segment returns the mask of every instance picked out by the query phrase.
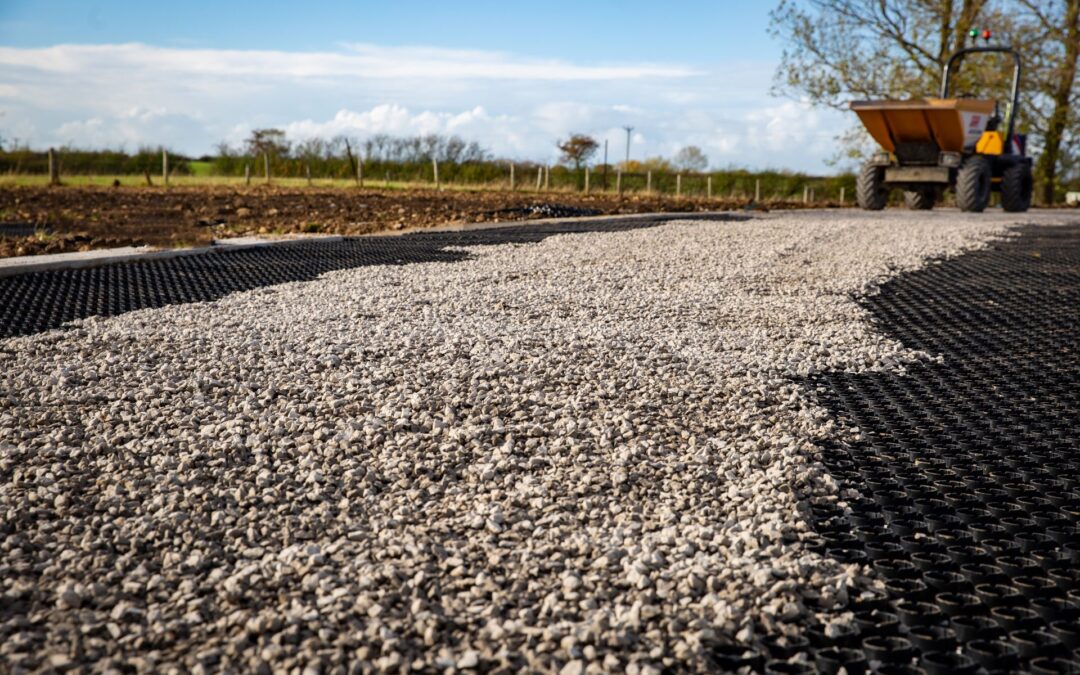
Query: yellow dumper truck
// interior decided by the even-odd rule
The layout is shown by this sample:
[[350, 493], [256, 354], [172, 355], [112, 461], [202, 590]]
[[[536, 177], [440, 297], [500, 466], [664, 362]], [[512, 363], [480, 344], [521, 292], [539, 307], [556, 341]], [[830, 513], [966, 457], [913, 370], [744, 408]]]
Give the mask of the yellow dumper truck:
[[[987, 46], [966, 47], [952, 54], [945, 65], [939, 97], [909, 100], [854, 101], [849, 105], [881, 148], [862, 168], [857, 179], [857, 202], [863, 209], [883, 210], [892, 188], [902, 188], [908, 208], [931, 209], [949, 187], [955, 192], [957, 204], [962, 211], [981, 212], [988, 206], [992, 192], [1000, 192], [1002, 209], [1011, 212], [1025, 212], [1030, 206], [1032, 191], [1032, 160], [1026, 155], [1026, 137], [1015, 133], [1021, 71], [1020, 55], [1010, 46]], [[956, 68], [967, 55], [991, 52], [1010, 54], [1014, 63], [1011, 97], [1004, 115], [998, 100], [976, 98], [965, 93], [950, 98], [950, 82]], [[981, 35], [989, 41], [990, 32], [985, 30]]]

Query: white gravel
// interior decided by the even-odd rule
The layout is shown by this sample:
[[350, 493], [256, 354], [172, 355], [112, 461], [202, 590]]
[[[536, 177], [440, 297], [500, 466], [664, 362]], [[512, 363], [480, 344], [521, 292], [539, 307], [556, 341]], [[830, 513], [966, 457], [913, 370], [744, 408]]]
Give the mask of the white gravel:
[[359, 268], [304, 282], [235, 294], [217, 302], [141, 311], [0, 344], [0, 670], [93, 661], [99, 671], [126, 663], [142, 670], [343, 672], [349, 665], [389, 670], [508, 667], [575, 673], [617, 669], [643, 673], [703, 667], [702, 654], [715, 640], [751, 640], [756, 632], [796, 632], [814, 615], [836, 621], [861, 572], [805, 550], [807, 502], [842, 498], [817, 460], [817, 441], [843, 433], [796, 381], [819, 369], [901, 369], [920, 355], [880, 336], [853, 299], [890, 274], [979, 245], [1016, 222], [1049, 221], [1047, 215], [870, 214], [845, 211], [770, 215], [748, 222], [680, 222], [628, 232], [555, 236], [537, 244], [468, 249], [477, 259], [462, 263]]

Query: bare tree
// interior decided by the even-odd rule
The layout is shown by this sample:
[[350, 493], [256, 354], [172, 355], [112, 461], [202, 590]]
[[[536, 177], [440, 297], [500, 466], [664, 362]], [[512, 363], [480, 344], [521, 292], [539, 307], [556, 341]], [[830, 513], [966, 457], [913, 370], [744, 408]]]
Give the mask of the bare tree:
[[216, 152], [218, 157], [234, 157], [240, 154], [240, 151], [232, 146], [226, 141], [221, 141], [216, 146]]
[[672, 161], [675, 167], [682, 170], [698, 172], [703, 171], [708, 167], [708, 158], [699, 147], [691, 145], [683, 148], [675, 155]]
[[775, 88], [782, 93], [808, 97], [812, 102], [845, 109], [851, 96], [870, 98], [922, 95], [935, 90], [943, 66], [951, 53], [964, 45], [967, 31], [981, 21], [1001, 24], [1000, 12], [988, 8], [989, 0], [880, 0], [872, 3], [859, 0], [781, 0], [771, 15], [770, 32], [785, 44]]
[[290, 145], [283, 130], [277, 129], [254, 129], [245, 143], [245, 147], [249, 155], [259, 156], [265, 153], [272, 158], [279, 158], [288, 157], [290, 152]]
[[308, 162], [312, 162], [327, 157], [330, 145], [331, 144], [317, 137], [313, 137], [304, 140], [296, 144], [293, 150], [295, 156]]
[[377, 134], [370, 137], [364, 142], [365, 156], [375, 161], [409, 163], [426, 163], [436, 158], [440, 163], [458, 163], [474, 161], [484, 161], [489, 159], [490, 154], [476, 142], [468, 142], [456, 136], [443, 136], [436, 134], [408, 137], [394, 137], [384, 134]]

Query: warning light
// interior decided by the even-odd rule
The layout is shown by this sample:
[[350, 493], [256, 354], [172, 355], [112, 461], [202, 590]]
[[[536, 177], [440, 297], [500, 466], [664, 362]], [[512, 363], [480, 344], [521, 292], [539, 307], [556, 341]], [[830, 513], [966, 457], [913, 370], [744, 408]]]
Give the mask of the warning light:
[[979, 33], [977, 29], [971, 29], [969, 32], [969, 37], [973, 38], [977, 38]]
[[992, 35], [990, 30], [985, 30], [982, 32], [982, 36], [984, 40], [988, 40], [992, 37], [990, 36]]

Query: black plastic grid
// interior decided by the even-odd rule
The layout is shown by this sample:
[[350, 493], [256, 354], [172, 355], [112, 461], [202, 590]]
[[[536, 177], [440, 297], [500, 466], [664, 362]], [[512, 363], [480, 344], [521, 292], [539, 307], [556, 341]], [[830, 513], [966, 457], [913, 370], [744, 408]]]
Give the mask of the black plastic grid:
[[[855, 445], [826, 448], [825, 463], [843, 487], [859, 491], [847, 515], [831, 509], [817, 509], [820, 549], [842, 560], [866, 562], [887, 582], [887, 594], [852, 606], [861, 632], [831, 640], [813, 629], [805, 646], [810, 660], [820, 670], [833, 673], [843, 664], [849, 673], [866, 671], [947, 673], [988, 672], [1080, 672], [1080, 246], [1079, 226], [1023, 228], [1021, 237], [895, 278], [865, 303], [881, 331], [908, 346], [944, 356], [944, 363], [917, 363], [907, 375], [826, 373], [810, 382], [832, 414], [859, 427], [865, 439]], [[785, 657], [764, 647], [761, 659]]]
[[556, 234], [614, 231], [651, 227], [673, 220], [737, 220], [745, 217], [702, 213], [614, 219], [564, 221], [449, 232], [419, 232], [398, 236], [375, 236], [239, 249], [224, 248], [201, 254], [169, 258], [160, 258], [89, 268], [47, 271], [0, 278], [0, 337], [31, 334], [62, 326], [66, 322], [91, 316], [114, 316], [129, 311], [175, 304], [215, 300], [227, 294], [281, 283], [311, 280], [326, 272], [371, 265], [461, 261], [469, 257], [468, 253], [447, 248], [512, 243], [534, 243]]

